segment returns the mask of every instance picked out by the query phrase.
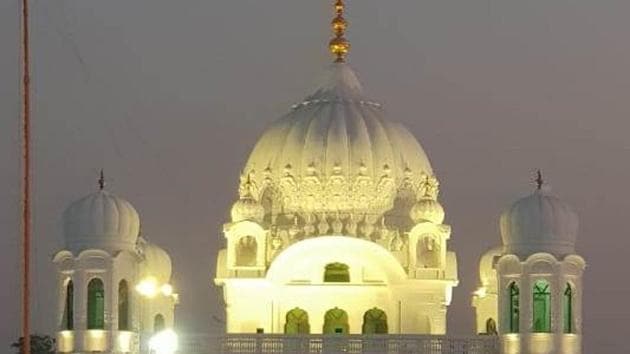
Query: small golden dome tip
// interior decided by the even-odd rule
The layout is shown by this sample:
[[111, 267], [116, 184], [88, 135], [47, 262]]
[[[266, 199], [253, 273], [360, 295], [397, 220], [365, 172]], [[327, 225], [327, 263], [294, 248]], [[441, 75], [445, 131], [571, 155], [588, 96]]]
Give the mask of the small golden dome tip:
[[343, 16], [345, 8], [345, 6], [342, 0], [336, 0], [334, 7], [336, 16], [334, 18], [331, 23], [334, 36], [329, 42], [329, 50], [336, 58], [335, 62], [345, 62], [345, 58], [350, 49], [350, 45], [348, 41], [344, 36], [348, 24]]

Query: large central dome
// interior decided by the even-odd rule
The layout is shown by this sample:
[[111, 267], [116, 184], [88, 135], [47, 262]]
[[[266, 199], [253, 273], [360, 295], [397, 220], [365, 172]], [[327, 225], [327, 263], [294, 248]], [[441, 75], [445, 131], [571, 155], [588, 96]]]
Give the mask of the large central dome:
[[250, 193], [265, 206], [265, 215], [273, 217], [278, 214], [344, 214], [362, 218], [367, 215], [373, 219], [385, 215], [395, 206], [397, 199], [406, 199], [401, 204], [402, 209], [393, 213], [408, 218], [409, 207], [420, 197], [437, 198], [437, 181], [434, 177], [430, 163], [420, 144], [402, 125], [385, 118], [382, 106], [364, 96], [361, 85], [352, 69], [345, 63], [339, 62], [331, 65], [315, 92], [300, 103], [295, 105], [289, 113], [271, 125], [261, 137], [252, 152], [245, 167], [241, 185], [241, 196]]

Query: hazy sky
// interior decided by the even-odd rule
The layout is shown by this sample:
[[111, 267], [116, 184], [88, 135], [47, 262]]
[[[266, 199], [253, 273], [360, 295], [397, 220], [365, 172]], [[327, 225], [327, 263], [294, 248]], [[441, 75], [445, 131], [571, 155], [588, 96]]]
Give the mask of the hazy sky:
[[[51, 256], [62, 246], [60, 215], [70, 202], [96, 189], [97, 172], [104, 167], [111, 191], [131, 200], [141, 215], [144, 234], [170, 251], [175, 266], [174, 285], [182, 296], [176, 318], [181, 331], [215, 333], [219, 327], [211, 316], [223, 317], [218, 290], [212, 285], [216, 252], [223, 245], [222, 224], [236, 195], [239, 171], [263, 128], [304, 97], [330, 60], [325, 48], [329, 35], [332, 0], [107, 0], [33, 0], [34, 162], [34, 321], [37, 332], [53, 332], [53, 298]], [[458, 253], [460, 282], [449, 310], [449, 333], [466, 335], [474, 332], [470, 295], [477, 283], [477, 261], [484, 250], [499, 243], [498, 216], [507, 205], [532, 190], [534, 169], [541, 168], [556, 194], [572, 204], [582, 217], [578, 248], [589, 264], [585, 276], [584, 328], [587, 353], [629, 353], [628, 335], [630, 287], [627, 262], [630, 243], [627, 227], [630, 210], [630, 139], [630, 20], [630, 0], [429, 0], [417, 1], [350, 0], [348, 15], [351, 25], [348, 35], [353, 47], [349, 60], [370, 95], [382, 101], [390, 118], [403, 122], [423, 145], [442, 184], [441, 199], [453, 230], [450, 248]], [[1, 0], [0, 5], [0, 161], [0, 314], [0, 349], [18, 335], [19, 106], [18, 91], [18, 0]]]

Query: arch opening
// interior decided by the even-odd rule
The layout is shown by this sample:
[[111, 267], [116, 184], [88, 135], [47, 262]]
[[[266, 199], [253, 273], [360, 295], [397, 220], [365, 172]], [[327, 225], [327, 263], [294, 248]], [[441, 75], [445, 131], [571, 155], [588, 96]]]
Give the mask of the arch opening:
[[496, 335], [498, 334], [496, 321], [492, 318], [487, 318], [485, 326], [486, 324], [485, 334], [490, 335]]
[[347, 312], [343, 310], [336, 307], [329, 310], [325, 313], [324, 319], [323, 334], [349, 334], [349, 325]]
[[518, 285], [514, 281], [510, 285], [508, 290], [509, 294], [509, 304], [508, 302], [509, 310], [509, 333], [518, 333], [519, 331], [520, 312], [519, 303], [519, 297], [520, 293]]
[[436, 238], [432, 235], [426, 234], [428, 235], [422, 235], [418, 240], [416, 248], [417, 266], [420, 268], [438, 268], [440, 265], [440, 247], [439, 243]]
[[533, 316], [532, 318], [533, 332], [542, 333], [551, 332], [551, 291], [549, 282], [545, 280], [538, 280], [534, 283], [533, 292]]
[[256, 266], [257, 262], [257, 258], [258, 246], [256, 239], [252, 236], [245, 236], [240, 238], [237, 242], [236, 247], [236, 266], [241, 266], [245, 267], [252, 266]]
[[388, 332], [387, 316], [385, 312], [380, 309], [376, 307], [365, 312], [363, 319], [362, 334], [387, 334]]
[[564, 293], [563, 300], [563, 308], [564, 314], [563, 318], [564, 326], [564, 333], [574, 333], [573, 314], [573, 297], [574, 299], [573, 289], [570, 284], [567, 283]]
[[156, 314], [154, 318], [153, 329], [154, 333], [157, 333], [165, 329], [165, 320], [163, 315], [161, 314]]
[[74, 290], [73, 281], [70, 279], [67, 283], [65, 289], [65, 299], [63, 316], [62, 320], [63, 322], [61, 327], [65, 330], [74, 330]]
[[297, 307], [287, 312], [286, 316], [286, 320], [284, 328], [284, 334], [310, 334], [310, 326], [309, 322], [308, 313], [304, 310]]
[[128, 285], [127, 281], [123, 279], [119, 282], [118, 291], [118, 329], [122, 331], [129, 331], [129, 298]]
[[341, 263], [330, 263], [325, 266], [324, 282], [350, 282], [349, 266], [345, 264]]
[[104, 312], [105, 298], [103, 281], [99, 278], [93, 278], [88, 284], [88, 299], [87, 308], [88, 314], [87, 325], [87, 329], [104, 329]]

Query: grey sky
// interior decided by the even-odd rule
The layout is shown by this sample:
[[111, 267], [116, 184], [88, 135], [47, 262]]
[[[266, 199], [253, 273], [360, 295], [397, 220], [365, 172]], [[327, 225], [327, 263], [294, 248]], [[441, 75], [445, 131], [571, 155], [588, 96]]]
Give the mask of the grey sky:
[[[263, 128], [288, 110], [290, 105], [305, 96], [330, 59], [326, 49], [332, 1], [248, 0], [131, 0], [33, 0], [35, 195], [34, 224], [35, 278], [34, 320], [37, 331], [52, 332], [52, 254], [61, 247], [60, 215], [70, 202], [95, 190], [98, 169], [105, 168], [110, 190], [130, 200], [141, 213], [144, 234], [170, 251], [175, 267], [175, 286], [182, 296], [176, 319], [182, 331], [217, 332], [212, 316], [222, 317], [222, 306], [212, 282], [216, 251], [223, 242], [220, 231], [236, 193], [239, 170]], [[350, 0], [348, 12], [352, 49], [349, 59], [369, 94], [384, 103], [389, 117], [403, 122], [422, 143], [442, 183], [441, 199], [453, 230], [451, 248], [458, 253], [461, 282], [449, 311], [449, 333], [472, 334], [470, 294], [477, 282], [477, 259], [485, 249], [499, 243], [498, 214], [510, 203], [533, 189], [533, 172], [540, 167], [557, 195], [571, 203], [581, 214], [579, 249], [589, 264], [585, 278], [585, 353], [626, 353], [630, 289], [626, 263], [630, 249], [626, 223], [630, 206], [630, 140], [630, 41], [629, 0], [446, 0], [406, 1]], [[19, 105], [18, 94], [18, 0], [0, 0], [0, 265], [2, 286], [0, 290], [0, 348], [18, 336]]]

